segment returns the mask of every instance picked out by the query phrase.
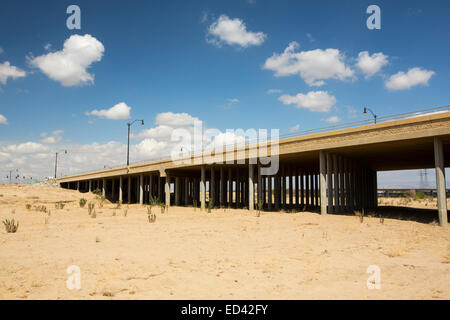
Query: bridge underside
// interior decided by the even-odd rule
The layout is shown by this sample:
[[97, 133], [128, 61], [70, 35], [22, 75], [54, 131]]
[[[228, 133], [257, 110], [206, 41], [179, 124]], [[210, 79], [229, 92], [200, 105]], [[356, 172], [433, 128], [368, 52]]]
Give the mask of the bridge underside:
[[439, 215], [442, 226], [447, 222], [447, 208], [442, 207], [446, 200], [444, 168], [450, 166], [450, 134], [441, 136], [363, 144], [320, 150], [281, 153], [279, 157], [279, 170], [275, 175], [266, 176], [261, 174], [262, 165], [249, 163], [248, 158], [244, 164], [204, 164], [165, 169], [165, 176], [158, 170], [127, 174], [91, 179], [82, 179], [60, 183], [63, 188], [78, 189], [81, 193], [100, 189], [105, 197], [114, 202], [148, 204], [153, 197], [169, 205], [183, 206], [218, 207], [247, 208], [251, 210], [258, 207], [267, 210], [303, 210], [320, 210], [322, 214], [374, 208], [377, 206], [377, 171], [412, 169], [436, 168], [438, 189]]

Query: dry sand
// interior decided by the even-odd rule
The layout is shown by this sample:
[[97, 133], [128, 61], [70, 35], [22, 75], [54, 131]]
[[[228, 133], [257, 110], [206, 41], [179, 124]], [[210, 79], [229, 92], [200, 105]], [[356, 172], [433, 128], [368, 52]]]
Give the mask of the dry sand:
[[[96, 209], [97, 217], [92, 219], [85, 208], [79, 208], [78, 200], [83, 197], [94, 202], [93, 194], [81, 194], [75, 191], [51, 188], [34, 188], [23, 186], [0, 186], [0, 219], [13, 218], [21, 221], [17, 233], [8, 233], [0, 224], [0, 299], [450, 299], [450, 228], [441, 228], [429, 218], [427, 224], [418, 219], [402, 220], [387, 218], [366, 217], [363, 221], [353, 215], [329, 215], [324, 217], [312, 212], [274, 213], [262, 212], [259, 218], [245, 210], [214, 210], [211, 214], [191, 208], [172, 207], [165, 215], [156, 209], [156, 223], [148, 223], [146, 207], [130, 204], [126, 218], [123, 213], [127, 206], [117, 209], [112, 203]], [[70, 290], [66, 288], [67, 268], [72, 265], [80, 266], [81, 273], [81, 290]], [[381, 271], [381, 290], [368, 290], [366, 283], [369, 274], [365, 272], [369, 265], [378, 265]], [[26, 209], [27, 202], [33, 206], [45, 205], [51, 214]], [[55, 209], [56, 201], [67, 201], [63, 209]]]

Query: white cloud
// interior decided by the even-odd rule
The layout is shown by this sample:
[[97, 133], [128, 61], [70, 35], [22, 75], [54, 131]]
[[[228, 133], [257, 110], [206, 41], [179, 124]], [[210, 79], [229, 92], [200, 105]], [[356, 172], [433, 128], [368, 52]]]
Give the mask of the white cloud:
[[345, 80], [354, 77], [354, 71], [344, 63], [344, 55], [337, 49], [327, 49], [323, 50], [319, 49], [308, 51], [294, 52], [299, 46], [298, 42], [291, 42], [282, 54], [275, 53], [265, 61], [263, 68], [275, 72], [275, 76], [280, 77], [298, 74], [309, 86], [320, 86], [325, 84], [324, 80], [331, 79]]
[[264, 41], [267, 35], [262, 32], [253, 32], [247, 31], [246, 25], [243, 20], [236, 18], [232, 19], [225, 15], [221, 15], [218, 20], [211, 24], [208, 29], [208, 34], [209, 38], [207, 38], [208, 42], [212, 43], [220, 47], [223, 42], [229, 45], [237, 45], [243, 47], [247, 47], [253, 45], [261, 45]]
[[231, 103], [236, 103], [240, 102], [239, 99], [235, 98], [232, 98], [228, 99], [228, 102]]
[[126, 119], [130, 118], [130, 113], [131, 107], [129, 107], [125, 102], [121, 102], [108, 109], [97, 110], [95, 109], [89, 112], [86, 112], [86, 115], [92, 115], [107, 119], [114, 120]]
[[103, 44], [89, 34], [81, 36], [79, 35], [73, 35], [69, 38], [65, 40], [62, 51], [51, 52], [46, 54], [29, 60], [30, 64], [38, 68], [51, 79], [59, 82], [64, 86], [72, 86], [81, 85], [94, 82], [94, 75], [87, 72], [92, 63], [97, 62], [101, 60], [104, 52], [104, 48]]
[[156, 116], [156, 121], [154, 122], [158, 125], [164, 125], [172, 127], [181, 127], [186, 126], [193, 125], [195, 121], [201, 121], [196, 117], [194, 117], [186, 113], [182, 113], [164, 112], [166, 113], [161, 113]]
[[329, 117], [323, 120], [329, 123], [336, 123], [341, 121], [341, 119], [337, 116], [333, 116]]
[[306, 35], [310, 43], [311, 41], [311, 43], [314, 42], [315, 42], [315, 40], [311, 33], [307, 33]]
[[33, 153], [41, 152], [45, 152], [49, 150], [48, 147], [43, 145], [43, 144], [32, 142], [25, 142], [27, 143], [9, 145], [6, 149], [6, 151], [14, 153], [26, 154]]
[[280, 101], [284, 104], [295, 104], [297, 108], [303, 108], [315, 112], [326, 112], [330, 111], [331, 107], [336, 103], [336, 98], [325, 91], [312, 91], [305, 94], [300, 93], [295, 96], [287, 95], [283, 95], [279, 97], [279, 101]]
[[10, 61], [6, 61], [2, 64], [0, 64], [0, 83], [5, 84], [9, 78], [15, 79], [20, 77], [24, 77], [26, 76], [26, 72], [14, 66], [10, 65]]
[[44, 45], [44, 49], [47, 51], [49, 51], [51, 49], [52, 45], [49, 43], [48, 43]]
[[159, 126], [152, 128], [140, 131], [139, 134], [131, 136], [134, 138], [140, 138], [159, 139], [170, 139], [171, 135], [173, 131], [173, 127], [172, 127], [165, 125], [159, 125]]
[[267, 94], [281, 93], [283, 91], [279, 89], [269, 89], [268, 91], [267, 89]]
[[8, 124], [7, 118], [1, 114], [0, 115], [0, 124]]
[[412, 87], [418, 85], [424, 85], [422, 86], [428, 85], [429, 79], [436, 73], [433, 71], [427, 70], [416, 67], [415, 68], [409, 69], [407, 73], [399, 72], [393, 75], [387, 80], [385, 84], [386, 88], [393, 91], [398, 90], [410, 89]]
[[294, 132], [299, 131], [300, 127], [300, 125], [298, 124], [294, 126], [289, 129], [289, 132], [292, 132], [290, 133]]
[[380, 52], [369, 55], [368, 51], [362, 51], [358, 55], [356, 66], [365, 74], [366, 78], [368, 78], [372, 76], [380, 71], [382, 67], [388, 63], [388, 56]]
[[54, 144], [60, 142], [62, 138], [61, 136], [64, 131], [62, 130], [56, 130], [52, 132], [51, 135], [47, 135], [46, 133], [41, 133], [41, 137], [43, 138], [41, 141], [41, 143], [46, 144]]

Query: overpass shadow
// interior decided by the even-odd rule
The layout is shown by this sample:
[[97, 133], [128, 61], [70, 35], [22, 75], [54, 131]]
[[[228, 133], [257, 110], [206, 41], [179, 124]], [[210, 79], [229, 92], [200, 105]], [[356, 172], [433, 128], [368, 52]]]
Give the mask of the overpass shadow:
[[[426, 224], [435, 223], [439, 224], [439, 218], [438, 214], [437, 209], [432, 209], [416, 208], [397, 206], [378, 206], [377, 208], [368, 210], [365, 213], [365, 217], [383, 218], [408, 221], [412, 221]], [[355, 216], [355, 212], [342, 212], [340, 213], [332, 213], [336, 215]], [[320, 212], [314, 210], [311, 212]]]

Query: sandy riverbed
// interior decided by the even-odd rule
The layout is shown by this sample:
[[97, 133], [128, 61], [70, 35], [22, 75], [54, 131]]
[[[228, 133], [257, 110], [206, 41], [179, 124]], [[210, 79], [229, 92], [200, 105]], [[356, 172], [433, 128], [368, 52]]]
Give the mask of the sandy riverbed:
[[[21, 221], [17, 233], [6, 233], [5, 228], [0, 224], [0, 299], [382, 299], [450, 299], [450, 228], [442, 228], [433, 222], [434, 218], [401, 220], [391, 218], [367, 217], [362, 221], [354, 215], [329, 215], [325, 217], [309, 212], [287, 213], [274, 213], [262, 212], [259, 217], [244, 210], [214, 210], [211, 214], [190, 208], [173, 207], [164, 215], [156, 208], [156, 223], [148, 223], [146, 208], [137, 204], [114, 209], [115, 205], [107, 203], [100, 209], [92, 194], [81, 194], [76, 191], [51, 188], [33, 188], [21, 186], [0, 186], [0, 219], [11, 218]], [[81, 290], [70, 290], [66, 288], [67, 268], [72, 265], [80, 266], [81, 274]], [[369, 275], [366, 271], [369, 265], [378, 265], [381, 271], [381, 290], [368, 290], [366, 282]], [[87, 208], [79, 208], [80, 197], [96, 202], [96, 219], [89, 216]], [[54, 204], [59, 201], [65, 201], [64, 209], [56, 209]], [[38, 206], [45, 206], [51, 214], [37, 211]]]

